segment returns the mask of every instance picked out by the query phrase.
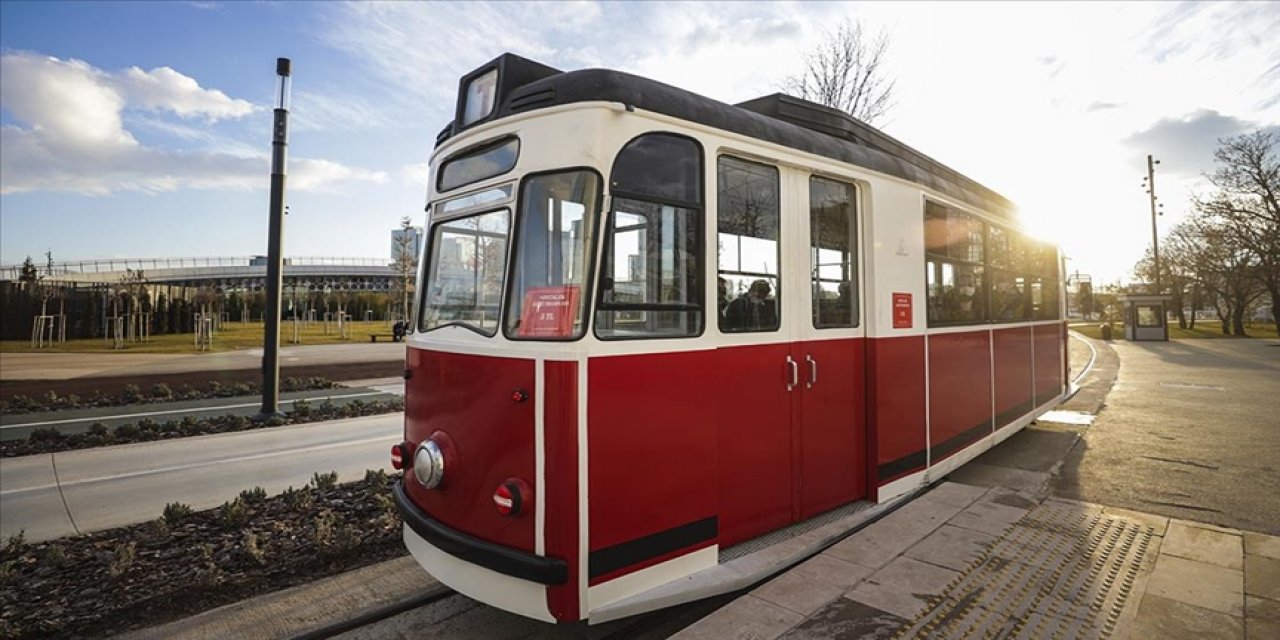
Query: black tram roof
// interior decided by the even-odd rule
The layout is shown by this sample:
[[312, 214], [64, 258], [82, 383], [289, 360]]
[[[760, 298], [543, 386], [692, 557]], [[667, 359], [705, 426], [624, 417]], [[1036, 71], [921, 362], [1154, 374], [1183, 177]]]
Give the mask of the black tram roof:
[[[840, 161], [907, 180], [1002, 217], [1013, 218], [1016, 210], [1012, 202], [999, 194], [875, 128], [840, 111], [780, 93], [732, 105], [649, 79], [605, 68], [563, 72], [511, 54], [505, 54], [464, 77], [460, 83], [458, 113], [469, 80], [494, 68], [499, 68], [498, 94], [493, 112], [471, 126], [538, 109], [587, 101], [609, 101], [670, 116]], [[437, 136], [437, 146], [465, 129], [457, 126], [458, 117]]]

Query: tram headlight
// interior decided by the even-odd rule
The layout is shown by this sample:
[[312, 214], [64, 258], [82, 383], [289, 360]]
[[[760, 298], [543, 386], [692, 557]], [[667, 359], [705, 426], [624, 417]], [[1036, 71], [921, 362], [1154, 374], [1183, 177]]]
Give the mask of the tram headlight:
[[413, 459], [413, 466], [414, 474], [419, 483], [428, 489], [433, 489], [439, 486], [442, 481], [445, 470], [445, 457], [441, 447], [434, 441], [429, 439], [421, 443]]

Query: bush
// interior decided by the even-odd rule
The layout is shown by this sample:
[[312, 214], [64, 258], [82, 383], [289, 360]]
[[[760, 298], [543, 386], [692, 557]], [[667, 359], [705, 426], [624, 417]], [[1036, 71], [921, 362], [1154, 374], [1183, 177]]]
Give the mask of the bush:
[[124, 574], [133, 565], [136, 549], [136, 543], [131, 541], [126, 544], [118, 545], [108, 560], [107, 566], [108, 572], [113, 578], [117, 578]]
[[178, 502], [166, 504], [163, 514], [163, 519], [170, 528], [179, 524], [193, 513], [193, 509], [188, 505]]
[[267, 499], [267, 492], [260, 486], [255, 486], [254, 488], [242, 491], [238, 497], [247, 504], [254, 505], [262, 504]]
[[293, 402], [293, 414], [300, 417], [308, 417], [311, 413], [311, 403], [305, 399], [298, 399]]
[[24, 530], [20, 530], [18, 533], [10, 535], [1, 548], [0, 546], [0, 560], [9, 560], [17, 558], [26, 548], [25, 534]]
[[66, 561], [66, 556], [61, 546], [57, 544], [51, 544], [42, 551], [41, 562], [47, 566], [55, 569], [61, 567]]
[[244, 501], [238, 498], [231, 501], [225, 502], [219, 507], [218, 514], [218, 519], [224, 529], [229, 531], [237, 529], [241, 527], [248, 521], [249, 515], [248, 508]]
[[314, 536], [313, 540], [317, 548], [324, 549], [330, 547], [333, 542], [333, 535], [334, 517], [331, 511], [325, 510], [316, 516], [314, 524], [315, 524]]
[[95, 422], [89, 427], [88, 433], [93, 436], [102, 437], [109, 435], [109, 430], [107, 426], [100, 422]]
[[[132, 424], [125, 424], [117, 426], [114, 431], [115, 439], [126, 442], [135, 440], [141, 433], [142, 422], [136, 425]], [[149, 419], [143, 422], [150, 422]]]
[[153, 542], [162, 542], [168, 539], [170, 532], [169, 524], [165, 518], [161, 517], [149, 522], [146, 531], [147, 538]]
[[381, 469], [374, 470], [372, 469], [366, 471], [364, 482], [376, 488], [384, 486], [388, 477], [385, 471]]
[[143, 399], [140, 388], [136, 385], [128, 384], [130, 385], [125, 385], [124, 389], [120, 396], [121, 401], [126, 404], [139, 402]]
[[252, 532], [246, 532], [242, 545], [245, 555], [259, 565], [265, 564], [265, 552], [259, 544], [259, 538], [257, 534]]
[[281, 494], [286, 505], [291, 509], [298, 511], [309, 509], [312, 505], [314, 501], [312, 490], [310, 486], [304, 485], [301, 489], [295, 490], [291, 485]]
[[33, 430], [28, 437], [29, 442], [36, 444], [46, 443], [51, 444], [61, 443], [66, 438], [61, 432], [56, 429], [47, 427], [39, 428]]
[[338, 480], [338, 475], [336, 471], [332, 471], [324, 474], [317, 472], [313, 474], [312, 485], [318, 490], [330, 490], [336, 487]]
[[156, 383], [151, 388], [151, 397], [158, 399], [169, 399], [173, 397], [173, 392], [167, 384], [163, 383]]

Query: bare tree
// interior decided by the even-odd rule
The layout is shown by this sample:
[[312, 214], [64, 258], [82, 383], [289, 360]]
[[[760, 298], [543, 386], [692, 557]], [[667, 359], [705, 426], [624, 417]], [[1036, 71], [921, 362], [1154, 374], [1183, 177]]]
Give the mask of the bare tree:
[[418, 267], [418, 257], [415, 251], [414, 232], [415, 228], [410, 217], [406, 216], [401, 219], [400, 234], [395, 236], [393, 250], [393, 268], [397, 275], [393, 290], [393, 295], [397, 294], [401, 301], [401, 311], [404, 319], [407, 323], [410, 313], [410, 300], [413, 287], [413, 281]]
[[805, 54], [805, 70], [801, 74], [788, 76], [783, 82], [783, 90], [795, 96], [837, 109], [865, 122], [872, 124], [881, 119], [893, 106], [892, 99], [895, 81], [885, 76], [884, 66], [889, 46], [888, 34], [882, 30], [873, 36], [866, 33], [861, 20], [846, 18], [835, 30], [826, 32], [824, 39]]
[[1217, 170], [1207, 178], [1217, 187], [1217, 193], [1196, 200], [1194, 204], [1198, 213], [1210, 223], [1225, 230], [1242, 250], [1251, 253], [1257, 265], [1253, 276], [1269, 295], [1276, 331], [1280, 336], [1280, 159], [1276, 155], [1277, 138], [1273, 133], [1256, 132], [1220, 140], [1215, 155]]

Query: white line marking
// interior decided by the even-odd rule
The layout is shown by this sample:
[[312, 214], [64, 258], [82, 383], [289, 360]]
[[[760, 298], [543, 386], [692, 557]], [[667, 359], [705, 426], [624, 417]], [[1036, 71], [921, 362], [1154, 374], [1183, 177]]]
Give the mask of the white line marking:
[[[259, 403], [245, 403], [241, 404], [160, 411], [130, 414], [110, 415], [48, 421], [8, 425], [0, 425], [0, 430], [27, 427], [97, 421], [164, 415], [219, 411], [231, 409], [257, 407], [262, 405]], [[382, 391], [372, 391], [350, 394], [283, 400], [279, 404], [291, 404], [298, 400], [312, 400], [339, 399], [361, 397], [373, 395], [390, 395]]]
[[1095, 348], [1090, 341], [1077, 332], [1069, 330], [1069, 335], [1074, 338], [1084, 343], [1090, 349], [1091, 355], [1088, 363], [1084, 369], [1072, 381], [1073, 386], [1085, 377], [1093, 367], [1097, 357], [1097, 353]]
[[[213, 460], [185, 464], [146, 470], [129, 472], [105, 476], [87, 478], [65, 482], [61, 485], [64, 489], [71, 486], [131, 478], [186, 470], [217, 465], [221, 465], [288, 455], [295, 456], [302, 453], [332, 449], [383, 441], [392, 442], [395, 437], [386, 435], [376, 437], [297, 448], [291, 448], [279, 451], [247, 455], [234, 458]], [[33, 491], [57, 488], [58, 484], [54, 483], [5, 491], [0, 491], [0, 496], [5, 496]]]

